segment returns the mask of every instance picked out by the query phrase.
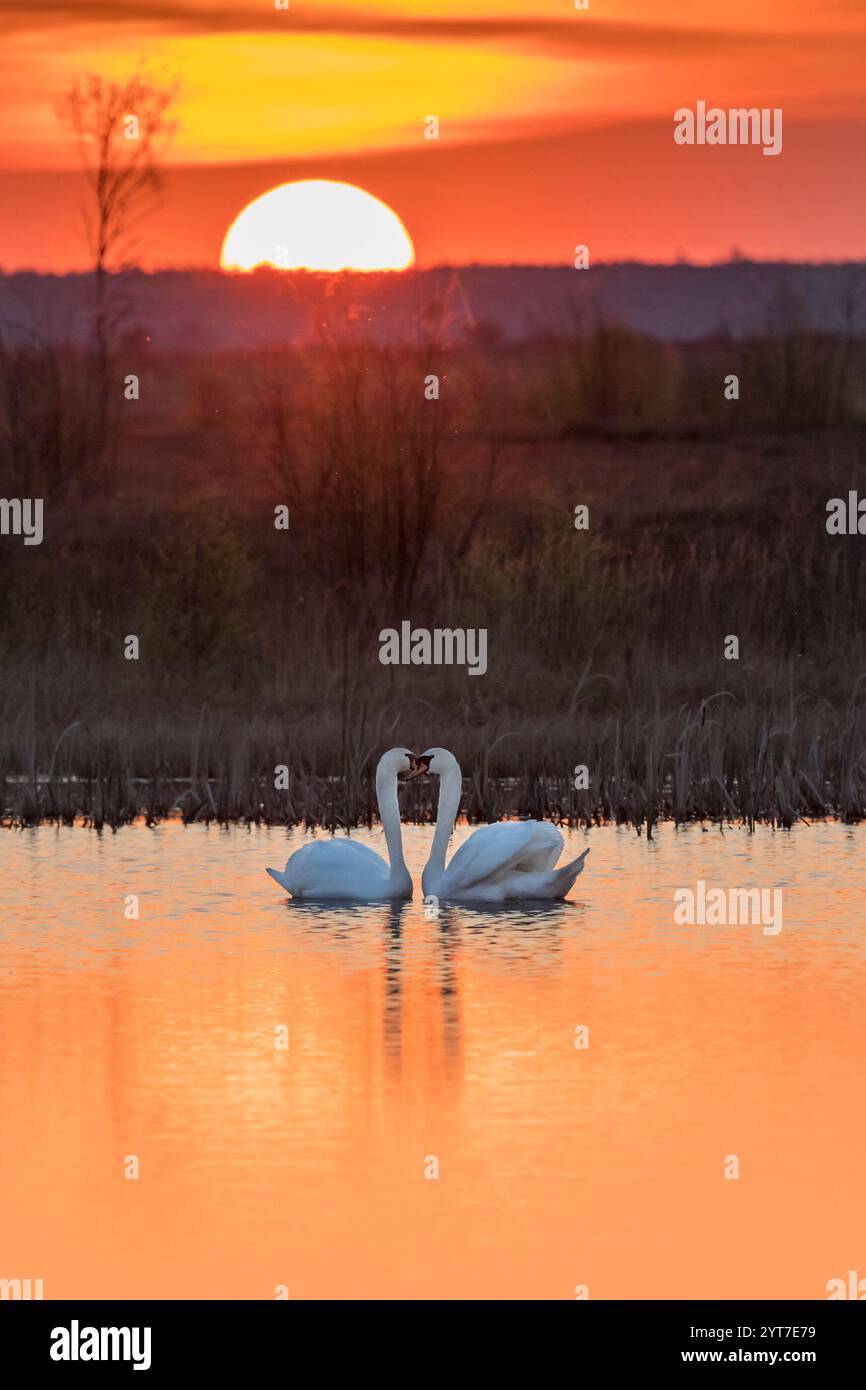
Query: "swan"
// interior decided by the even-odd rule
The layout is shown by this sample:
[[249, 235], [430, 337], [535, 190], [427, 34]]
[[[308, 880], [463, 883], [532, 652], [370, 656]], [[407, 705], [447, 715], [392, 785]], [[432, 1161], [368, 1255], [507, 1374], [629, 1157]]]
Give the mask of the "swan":
[[385, 835], [389, 858], [389, 863], [367, 846], [349, 838], [315, 841], [304, 846], [290, 856], [283, 871], [269, 867], [266, 872], [295, 898], [366, 901], [412, 898], [413, 886], [403, 855], [397, 784], [398, 774], [413, 771], [417, 777], [424, 770], [410, 750], [395, 747], [383, 754], [376, 768], [376, 790], [380, 817]]
[[569, 863], [553, 868], [565, 845], [561, 832], [549, 823], [532, 820], [491, 824], [477, 829], [458, 849], [445, 868], [445, 856], [460, 802], [463, 775], [456, 759], [447, 749], [432, 747], [419, 756], [412, 766], [416, 776], [424, 769], [441, 780], [436, 828], [430, 854], [422, 876], [423, 896], [456, 900], [498, 902], [520, 899], [563, 899], [583, 869], [589, 849]]

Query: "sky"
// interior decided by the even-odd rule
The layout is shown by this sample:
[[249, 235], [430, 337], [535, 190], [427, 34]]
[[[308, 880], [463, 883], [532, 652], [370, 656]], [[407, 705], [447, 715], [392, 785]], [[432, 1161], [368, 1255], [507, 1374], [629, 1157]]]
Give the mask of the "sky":
[[[412, 236], [419, 264], [493, 262], [572, 264], [576, 243], [589, 246], [591, 260], [715, 261], [737, 252], [760, 259], [840, 260], [866, 257], [866, 0], [590, 0], [586, 11], [571, 0], [290, 0], [286, 10], [267, 0], [0, 0], [0, 268], [63, 272], [89, 264], [82, 214], [87, 198], [74, 143], [57, 119], [54, 105], [78, 72], [123, 77], [139, 62], [181, 83], [163, 204], [140, 228], [135, 259], [146, 268], [217, 265], [226, 228], [246, 203], [275, 185], [295, 178], [336, 178], [358, 184], [394, 207]], [[712, 106], [779, 107], [783, 112], [783, 153], [772, 159], [755, 147], [677, 146], [673, 140], [674, 112], [701, 100]], [[425, 117], [439, 117], [439, 141], [424, 139]]]

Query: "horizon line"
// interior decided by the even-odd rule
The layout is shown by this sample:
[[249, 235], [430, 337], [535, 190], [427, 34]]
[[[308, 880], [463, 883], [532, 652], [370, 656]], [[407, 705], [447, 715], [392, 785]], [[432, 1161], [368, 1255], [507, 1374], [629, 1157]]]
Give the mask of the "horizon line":
[[[498, 261], [437, 262], [425, 265], [416, 264], [401, 270], [361, 270], [349, 267], [335, 272], [302, 268], [285, 269], [272, 265], [261, 265], [249, 270], [226, 270], [218, 265], [206, 264], [168, 265], [150, 268], [132, 264], [104, 272], [110, 276], [213, 275], [232, 280], [251, 279], [257, 276], [314, 276], [321, 279], [342, 276], [364, 277], [385, 276], [399, 278], [442, 271], [488, 270], [493, 271], [568, 271], [585, 275], [595, 270], [619, 268], [713, 270], [747, 266], [801, 268], [835, 268], [866, 267], [866, 258], [824, 259], [815, 260], [754, 257], [744, 254], [722, 260], [702, 261], [679, 257], [669, 261], [646, 261], [629, 258], [597, 261], [581, 272], [568, 261], [556, 262]], [[28, 267], [8, 269], [0, 264], [0, 277], [7, 278], [23, 275], [60, 279], [84, 278], [96, 274], [92, 267], [62, 271]]]

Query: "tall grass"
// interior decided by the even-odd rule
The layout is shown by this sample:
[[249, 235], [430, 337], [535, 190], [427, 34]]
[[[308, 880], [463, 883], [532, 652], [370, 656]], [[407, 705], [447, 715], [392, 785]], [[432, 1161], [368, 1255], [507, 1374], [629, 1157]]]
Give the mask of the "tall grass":
[[[342, 828], [373, 822], [376, 812], [373, 772], [376, 753], [391, 743], [442, 744], [454, 749], [464, 769], [464, 813], [470, 820], [494, 820], [505, 815], [532, 815], [569, 825], [630, 824], [651, 834], [657, 821], [791, 825], [829, 815], [852, 823], [866, 817], [866, 761], [861, 688], [843, 711], [808, 710], [794, 697], [785, 716], [739, 707], [723, 694], [668, 713], [640, 709], [597, 717], [579, 710], [552, 722], [524, 716], [518, 728], [503, 727], [516, 719], [503, 713], [478, 729], [458, 717], [439, 718], [429, 735], [420, 737], [426, 717], [409, 708], [384, 710], [387, 738], [374, 728], [342, 750], [341, 771], [323, 772], [340, 732], [335, 720], [310, 720], [286, 730], [276, 723], [209, 718], [145, 735], [104, 726], [96, 733], [79, 726], [60, 741], [45, 772], [20, 771], [31, 750], [26, 742], [4, 749], [0, 764], [4, 822], [23, 826], [45, 820], [116, 828], [143, 816], [150, 824], [174, 814], [185, 821], [250, 822]], [[421, 822], [434, 817], [435, 791], [427, 784], [409, 788], [406, 814]], [[274, 790], [274, 768], [284, 763], [291, 770], [287, 789]], [[575, 790], [574, 771], [579, 763], [589, 768], [589, 790]]]

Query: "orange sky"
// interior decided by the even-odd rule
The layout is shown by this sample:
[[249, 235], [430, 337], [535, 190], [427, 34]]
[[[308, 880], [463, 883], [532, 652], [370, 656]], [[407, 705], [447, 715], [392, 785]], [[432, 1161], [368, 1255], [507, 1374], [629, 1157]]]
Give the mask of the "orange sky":
[[[79, 210], [85, 201], [74, 148], [54, 117], [54, 102], [76, 72], [90, 70], [120, 77], [140, 59], [181, 79], [178, 121], [165, 204], [140, 231], [139, 261], [144, 265], [215, 265], [226, 227], [247, 200], [292, 177], [336, 177], [359, 183], [395, 207], [415, 242], [419, 263], [484, 261], [571, 262], [575, 242], [587, 242], [595, 259], [709, 260], [727, 256], [733, 246], [758, 258], [839, 259], [866, 256], [866, 196], [862, 174], [866, 147], [866, 8], [857, 0], [690, 0], [590, 0], [589, 12], [576, 11], [572, 0], [294, 0], [286, 12], [269, 0], [65, 0], [61, 3], [6, 2], [0, 12], [0, 267], [64, 270], [88, 263]], [[702, 99], [713, 105], [783, 107], [784, 153], [770, 160], [754, 148], [680, 148], [673, 143], [673, 111]], [[442, 122], [438, 144], [423, 139], [423, 121], [431, 113]]]

